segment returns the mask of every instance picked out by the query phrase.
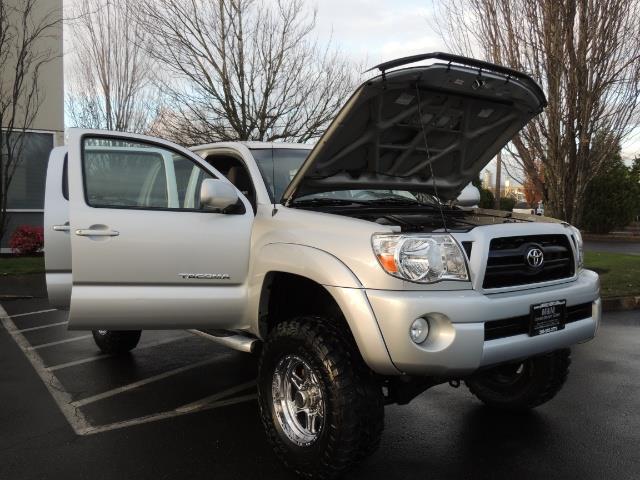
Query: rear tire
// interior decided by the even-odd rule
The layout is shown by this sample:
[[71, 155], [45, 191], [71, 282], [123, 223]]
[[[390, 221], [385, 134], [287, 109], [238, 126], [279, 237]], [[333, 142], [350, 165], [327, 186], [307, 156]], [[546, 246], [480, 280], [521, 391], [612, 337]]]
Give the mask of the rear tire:
[[95, 343], [103, 353], [116, 355], [128, 353], [137, 346], [141, 336], [141, 330], [126, 330], [122, 331], [106, 330], [94, 330], [92, 331]]
[[314, 479], [329, 479], [337, 477], [377, 449], [384, 424], [384, 400], [381, 387], [374, 374], [364, 363], [351, 336], [327, 318], [306, 316], [278, 324], [266, 339], [260, 360], [258, 385], [261, 416], [268, 437], [277, 455], [287, 467], [304, 477]]
[[493, 408], [514, 411], [524, 411], [534, 408], [551, 400], [561, 389], [567, 378], [571, 361], [570, 356], [570, 349], [562, 349], [543, 355], [530, 358], [520, 362], [498, 366], [481, 372], [466, 380], [466, 384], [471, 392], [484, 403]]

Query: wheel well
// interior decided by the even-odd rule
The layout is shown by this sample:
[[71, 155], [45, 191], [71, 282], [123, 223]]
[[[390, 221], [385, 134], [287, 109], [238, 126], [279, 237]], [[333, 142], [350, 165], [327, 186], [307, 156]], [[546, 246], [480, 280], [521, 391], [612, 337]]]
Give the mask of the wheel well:
[[350, 331], [339, 306], [331, 295], [321, 284], [302, 276], [284, 272], [270, 272], [266, 275], [261, 292], [259, 308], [259, 321], [260, 337], [265, 338], [278, 322], [303, 315], [320, 315], [328, 317], [337, 322], [341, 322]]

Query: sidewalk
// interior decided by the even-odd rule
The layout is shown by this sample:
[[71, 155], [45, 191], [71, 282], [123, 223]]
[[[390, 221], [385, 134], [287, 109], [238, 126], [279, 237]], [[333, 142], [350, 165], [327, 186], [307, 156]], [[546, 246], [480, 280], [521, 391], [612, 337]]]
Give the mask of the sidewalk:
[[636, 242], [626, 241], [605, 240], [601, 241], [587, 240], [584, 241], [584, 245], [585, 251], [594, 252], [615, 253], [635, 255], [640, 255], [640, 238]]
[[619, 232], [614, 232], [609, 234], [604, 234], [582, 233], [583, 240], [586, 242], [593, 242], [616, 243], [640, 243], [640, 235], [636, 235]]

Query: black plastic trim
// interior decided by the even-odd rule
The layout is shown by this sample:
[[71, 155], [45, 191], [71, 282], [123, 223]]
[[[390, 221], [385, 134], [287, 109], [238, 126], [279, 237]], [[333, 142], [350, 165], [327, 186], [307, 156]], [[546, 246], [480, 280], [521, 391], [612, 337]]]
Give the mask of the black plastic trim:
[[[529, 329], [530, 315], [521, 315], [523, 316], [512, 317], [504, 319], [485, 322], [485, 341], [508, 337], [528, 333]], [[592, 317], [592, 302], [566, 307], [566, 317], [565, 324], [567, 324]]]

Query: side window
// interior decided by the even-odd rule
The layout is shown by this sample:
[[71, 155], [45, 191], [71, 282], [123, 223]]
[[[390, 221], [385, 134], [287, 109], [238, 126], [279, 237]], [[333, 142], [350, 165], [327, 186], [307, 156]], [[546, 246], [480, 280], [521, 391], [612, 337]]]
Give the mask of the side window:
[[83, 141], [83, 166], [86, 200], [89, 205], [95, 207], [158, 209], [199, 209], [200, 185], [205, 178], [215, 178], [190, 159], [169, 149], [145, 143], [125, 141], [100, 137], [86, 137]]

